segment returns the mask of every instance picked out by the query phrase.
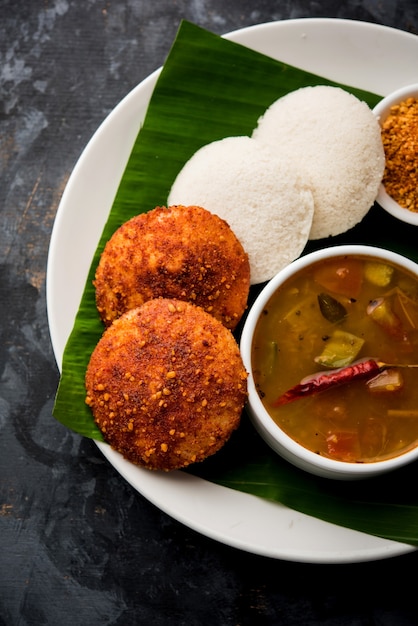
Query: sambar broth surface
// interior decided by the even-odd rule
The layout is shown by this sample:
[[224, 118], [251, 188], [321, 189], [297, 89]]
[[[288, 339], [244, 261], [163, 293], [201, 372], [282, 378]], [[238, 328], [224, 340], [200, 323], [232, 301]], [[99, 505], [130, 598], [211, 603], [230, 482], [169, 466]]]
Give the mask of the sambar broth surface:
[[[388, 363], [418, 363], [418, 280], [411, 274], [396, 266], [370, 258], [349, 256], [329, 259], [302, 270], [282, 286], [272, 297], [265, 308], [255, 332], [252, 355], [253, 370], [256, 387], [266, 409], [279, 426], [291, 437], [307, 448], [321, 455], [351, 462], [371, 462], [398, 455], [418, 443], [418, 369], [397, 369], [403, 381], [402, 389], [371, 392], [367, 382], [357, 380], [311, 396], [307, 395], [282, 406], [274, 407], [274, 401], [282, 394], [308, 376], [328, 369], [314, 361], [336, 330], [349, 332], [365, 342], [355, 360], [370, 357]], [[395, 329], [382, 327], [367, 314], [368, 304], [381, 298], [390, 303], [401, 326]], [[347, 315], [340, 321], [329, 322], [321, 313], [317, 296], [325, 291], [345, 307]], [[390, 268], [391, 276], [388, 284], [376, 285], [365, 277], [371, 265], [378, 271]], [[344, 269], [349, 263], [356, 278], [351, 286]], [[407, 304], [406, 313], [399, 305], [400, 301]]]

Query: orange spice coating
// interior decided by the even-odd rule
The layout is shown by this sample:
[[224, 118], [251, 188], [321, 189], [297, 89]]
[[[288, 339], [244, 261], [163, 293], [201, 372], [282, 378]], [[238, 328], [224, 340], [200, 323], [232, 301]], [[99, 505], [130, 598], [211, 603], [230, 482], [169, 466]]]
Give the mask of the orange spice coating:
[[245, 311], [250, 285], [250, 269], [248, 256], [227, 222], [199, 206], [180, 206], [158, 207], [147, 213], [136, 216], [121, 226], [113, 235], [104, 248], [95, 276], [96, 304], [102, 320], [107, 325], [126, 311], [141, 305], [148, 300], [159, 297], [174, 298], [191, 302], [202, 307], [229, 328], [234, 329]]
[[180, 468], [204, 459], [220, 449], [238, 426], [247, 395], [247, 376], [237, 344], [231, 332], [212, 316], [193, 304], [177, 300], [160, 298], [149, 301], [139, 308], [128, 311], [107, 328], [92, 354], [86, 373], [86, 402], [91, 408], [96, 422], [108, 443], [130, 461], [147, 468], [167, 471]]
[[400, 103], [391, 107], [390, 113], [382, 125], [382, 139], [385, 153], [386, 163], [383, 181], [386, 191], [399, 205], [411, 211], [418, 212], [418, 99], [411, 97]]

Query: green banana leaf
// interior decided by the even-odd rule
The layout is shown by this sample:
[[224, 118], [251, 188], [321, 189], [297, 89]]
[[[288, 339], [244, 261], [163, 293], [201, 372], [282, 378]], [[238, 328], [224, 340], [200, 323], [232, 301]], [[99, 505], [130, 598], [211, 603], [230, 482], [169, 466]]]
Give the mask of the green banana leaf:
[[[251, 134], [258, 118], [271, 103], [284, 94], [304, 86], [320, 84], [338, 85], [331, 81], [272, 59], [206, 31], [188, 22], [183, 22], [155, 87], [146, 116], [132, 151], [91, 266], [79, 310], [63, 356], [62, 373], [54, 407], [54, 417], [77, 433], [101, 441], [103, 436], [94, 424], [90, 410], [85, 404], [84, 376], [90, 355], [103, 331], [96, 309], [92, 280], [104, 244], [118, 226], [132, 216], [166, 203], [170, 187], [181, 168], [197, 149], [207, 143], [227, 136]], [[337, 524], [387, 538], [418, 545], [418, 496], [412, 488], [417, 466], [408, 467], [388, 477], [352, 484], [342, 484], [311, 476], [294, 468], [274, 454], [254, 433], [245, 413], [242, 425], [222, 451], [205, 462], [191, 467], [188, 471], [219, 484], [282, 503], [294, 509]], [[331, 243], [367, 243], [393, 249], [418, 260], [412, 230], [374, 207], [359, 226], [334, 239]], [[339, 84], [373, 107], [381, 96]], [[305, 253], [330, 243], [314, 241], [306, 247]], [[251, 299], [257, 295], [257, 288], [252, 288]]]

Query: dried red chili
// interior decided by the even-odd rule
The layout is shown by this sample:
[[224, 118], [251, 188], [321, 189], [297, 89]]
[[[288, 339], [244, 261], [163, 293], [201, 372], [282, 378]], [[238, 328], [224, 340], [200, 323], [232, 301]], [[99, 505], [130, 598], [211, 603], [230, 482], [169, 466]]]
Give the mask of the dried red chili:
[[273, 404], [273, 406], [280, 406], [301, 398], [308, 396], [360, 379], [369, 379], [385, 369], [388, 366], [374, 359], [363, 359], [348, 366], [330, 371], [322, 372], [317, 373], [304, 379], [298, 384], [287, 391], [278, 398]]

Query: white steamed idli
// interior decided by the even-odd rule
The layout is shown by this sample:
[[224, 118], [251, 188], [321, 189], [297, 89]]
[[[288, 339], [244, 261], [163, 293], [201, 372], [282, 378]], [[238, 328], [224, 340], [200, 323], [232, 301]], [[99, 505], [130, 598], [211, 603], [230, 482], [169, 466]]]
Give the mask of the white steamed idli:
[[226, 221], [240, 241], [249, 256], [252, 285], [268, 280], [283, 267], [300, 255], [308, 239], [313, 215], [313, 200], [311, 192], [294, 169], [273, 154], [261, 144], [246, 136], [224, 138], [203, 146], [192, 156], [179, 173], [170, 191], [168, 205], [198, 205], [217, 215]]
[[368, 105], [340, 87], [322, 86], [299, 88], [274, 102], [259, 120], [252, 136], [259, 143], [270, 147], [278, 158], [297, 166], [312, 190], [314, 201], [314, 215], [309, 239], [317, 239], [337, 235], [353, 227], [361, 221], [375, 201], [384, 170], [385, 161], [380, 128], [376, 118]]

